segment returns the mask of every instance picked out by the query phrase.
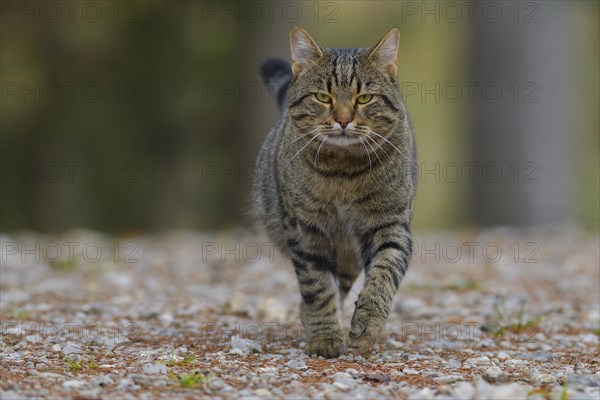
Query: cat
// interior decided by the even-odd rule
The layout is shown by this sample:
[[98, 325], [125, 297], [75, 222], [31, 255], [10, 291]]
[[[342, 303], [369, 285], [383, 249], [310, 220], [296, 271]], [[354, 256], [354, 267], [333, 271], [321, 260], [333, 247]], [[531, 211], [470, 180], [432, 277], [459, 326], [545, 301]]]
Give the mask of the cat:
[[410, 122], [396, 80], [399, 29], [393, 28], [371, 49], [341, 49], [320, 47], [304, 29], [294, 26], [290, 31], [291, 63], [280, 59], [269, 59], [262, 64], [261, 73], [266, 84], [276, 88], [281, 113], [276, 125], [269, 133], [259, 153], [253, 190], [252, 213], [259, 229], [264, 230], [284, 255], [292, 260], [301, 293], [301, 319], [307, 335], [305, 353], [330, 358], [337, 357], [345, 350], [347, 341], [343, 330], [341, 305], [361, 271], [365, 270], [365, 282], [356, 302], [349, 335], [349, 345], [361, 353], [368, 353], [381, 335], [395, 294], [406, 272], [412, 251], [411, 224], [416, 183], [416, 150]]

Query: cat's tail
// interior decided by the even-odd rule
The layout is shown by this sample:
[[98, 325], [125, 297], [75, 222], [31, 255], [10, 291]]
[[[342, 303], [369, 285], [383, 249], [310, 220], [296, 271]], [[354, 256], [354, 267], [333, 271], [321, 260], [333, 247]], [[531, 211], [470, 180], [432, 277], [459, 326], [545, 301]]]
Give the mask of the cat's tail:
[[260, 73], [264, 83], [269, 89], [270, 95], [273, 95], [276, 100], [280, 110], [283, 109], [286, 98], [287, 91], [291, 80], [292, 75], [291, 66], [289, 62], [285, 60], [277, 58], [269, 58], [262, 62], [260, 69]]

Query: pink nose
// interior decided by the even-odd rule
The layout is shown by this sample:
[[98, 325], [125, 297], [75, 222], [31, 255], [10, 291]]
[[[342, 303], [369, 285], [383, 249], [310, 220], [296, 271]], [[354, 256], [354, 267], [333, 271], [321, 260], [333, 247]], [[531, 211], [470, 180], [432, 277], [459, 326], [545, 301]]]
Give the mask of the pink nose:
[[350, 121], [349, 118], [341, 118], [337, 120], [337, 121], [344, 130]]

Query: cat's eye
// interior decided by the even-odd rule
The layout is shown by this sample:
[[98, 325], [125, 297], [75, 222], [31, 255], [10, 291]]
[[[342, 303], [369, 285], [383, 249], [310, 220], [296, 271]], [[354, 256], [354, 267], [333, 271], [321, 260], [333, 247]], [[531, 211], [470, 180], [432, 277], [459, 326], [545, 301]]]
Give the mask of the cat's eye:
[[321, 102], [326, 103], [331, 103], [332, 99], [329, 95], [322, 93], [315, 93], [315, 97]]
[[357, 103], [361, 104], [365, 104], [371, 101], [373, 97], [371, 94], [365, 94], [358, 96], [356, 99]]

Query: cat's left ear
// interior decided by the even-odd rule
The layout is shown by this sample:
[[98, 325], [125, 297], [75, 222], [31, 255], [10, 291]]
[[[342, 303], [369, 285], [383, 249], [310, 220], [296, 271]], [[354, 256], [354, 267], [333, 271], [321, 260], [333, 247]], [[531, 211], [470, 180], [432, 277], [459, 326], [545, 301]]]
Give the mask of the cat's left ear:
[[324, 54], [316, 42], [312, 38], [307, 31], [295, 25], [290, 32], [290, 42], [292, 57], [292, 71], [295, 76], [297, 74], [303, 69], [307, 63], [314, 62], [321, 58]]
[[369, 57], [379, 69], [393, 77], [395, 76], [397, 69], [397, 56], [399, 44], [400, 33], [398, 28], [393, 28], [374, 46], [370, 53]]

